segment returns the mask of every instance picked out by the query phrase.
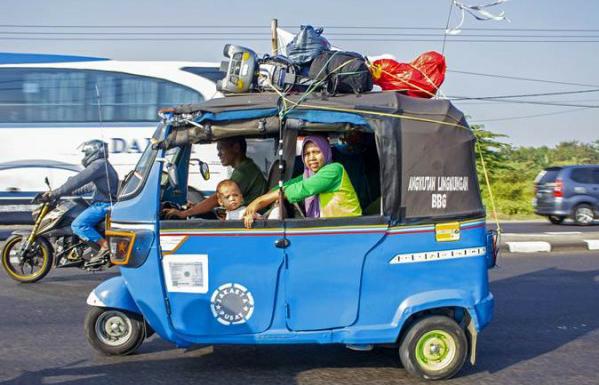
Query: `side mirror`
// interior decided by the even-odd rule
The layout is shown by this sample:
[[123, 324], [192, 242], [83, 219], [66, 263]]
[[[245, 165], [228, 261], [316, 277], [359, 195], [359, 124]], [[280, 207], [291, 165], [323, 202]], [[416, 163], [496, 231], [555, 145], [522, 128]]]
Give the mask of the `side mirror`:
[[210, 178], [210, 172], [208, 164], [205, 162], [200, 161], [199, 165], [200, 171], [201, 174], [204, 180], [209, 180]]
[[45, 184], [48, 186], [49, 190], [52, 190], [50, 184], [48, 177], [45, 177], [44, 180]]
[[174, 192], [179, 192], [179, 180], [177, 172], [177, 168], [175, 164], [169, 163], [167, 166], [168, 181]]
[[190, 163], [196, 161], [198, 164], [200, 173], [202, 177], [206, 181], [210, 179], [210, 174], [209, 165], [205, 162], [201, 161], [200, 159], [194, 158], [190, 159]]

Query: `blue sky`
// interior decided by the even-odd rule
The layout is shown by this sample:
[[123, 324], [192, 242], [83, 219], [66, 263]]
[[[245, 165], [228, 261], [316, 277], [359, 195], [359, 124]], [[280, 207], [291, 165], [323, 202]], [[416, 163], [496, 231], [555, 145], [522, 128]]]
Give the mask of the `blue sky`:
[[[126, 60], [189, 60], [222, 61], [222, 46], [228, 42], [248, 46], [260, 53], [270, 52], [270, 42], [267, 34], [271, 19], [276, 18], [293, 32], [303, 23], [325, 27], [325, 35], [335, 46], [369, 55], [391, 53], [401, 61], [410, 61], [422, 52], [442, 49], [442, 32], [447, 22], [450, 0], [340, 1], [232, 1], [147, 0], [143, 1], [109, 0], [96, 1], [38, 0], [7, 1], [0, 17], [1, 31], [10, 33], [0, 34], [2, 51], [86, 55]], [[441, 91], [448, 96], [479, 97], [576, 91], [599, 89], [599, 18], [599, 1], [514, 0], [497, 7], [504, 10], [511, 21], [477, 21], [467, 15], [461, 35], [447, 39], [444, 51], [449, 71]], [[599, 109], [476, 101], [455, 101], [456, 105], [471, 117], [471, 122], [483, 122], [489, 130], [509, 135], [506, 141], [518, 145], [553, 145], [563, 140], [599, 141]], [[524, 99], [562, 104], [599, 106], [599, 91], [580, 94], [546, 96]], [[485, 35], [492, 34], [516, 36], [490, 39], [517, 40], [565, 40], [562, 36], [578, 36], [567, 40], [591, 40], [587, 43], [541, 42], [456, 42], [455, 39], [472, 40], [471, 34]], [[155, 26], [145, 29], [43, 28], [19, 27], [15, 25], [86, 26]], [[469, 75], [451, 71], [460, 71], [557, 81], [582, 85], [558, 84]], [[174, 25], [197, 26], [264, 26], [264, 29], [170, 29], [161, 27]], [[50, 35], [49, 32], [141, 32], [155, 35]], [[382, 41], [388, 37], [372, 33], [433, 34], [433, 36], [390, 36], [396, 39], [419, 39], [435, 41]], [[178, 40], [182, 38], [206, 37], [210, 35], [188, 35], [184, 32], [210, 32], [218, 33], [209, 37], [219, 40]], [[432, 30], [333, 28], [358, 26], [408, 28], [439, 28]], [[95, 37], [128, 38], [135, 40], [75, 40]], [[66, 38], [66, 40], [20, 40], [30, 38]], [[468, 0], [467, 4], [481, 4], [492, 0]], [[454, 11], [450, 25], [455, 25], [460, 17]], [[161, 38], [170, 40], [142, 40], [138, 38]], [[471, 28], [488, 28], [494, 31], [479, 31]], [[248, 35], [250, 31], [264, 35]], [[175, 31], [181, 35], [166, 35]]]

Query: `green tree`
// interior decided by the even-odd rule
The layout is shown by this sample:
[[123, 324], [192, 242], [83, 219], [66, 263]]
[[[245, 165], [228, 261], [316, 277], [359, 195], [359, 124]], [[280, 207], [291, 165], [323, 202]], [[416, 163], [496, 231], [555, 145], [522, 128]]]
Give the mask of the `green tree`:
[[509, 169], [507, 154], [510, 147], [509, 144], [499, 141], [498, 138], [504, 138], [508, 135], [494, 133], [484, 129], [484, 125], [472, 125], [471, 127], [476, 138], [477, 142], [475, 147], [477, 171], [480, 182], [484, 181], [483, 160], [489, 179], [494, 180], [496, 176], [500, 171]]
[[599, 162], [599, 152], [597, 146], [597, 141], [591, 144], [583, 143], [576, 141], [568, 141], [566, 142], [562, 142], [557, 145], [552, 153], [551, 161], [554, 165], [577, 164], [591, 164]]
[[[530, 165], [543, 161], [544, 155], [540, 152], [519, 149], [515, 149], [510, 145], [502, 141], [507, 135], [498, 134], [484, 129], [484, 126], [473, 126], [473, 131], [477, 138], [477, 168], [483, 201], [489, 214], [491, 213], [492, 205], [489, 189], [491, 189], [496, 209], [500, 217], [508, 217], [522, 215], [529, 215], [533, 212], [531, 201], [534, 187], [532, 181], [537, 172], [530, 169]], [[481, 164], [484, 158], [488, 179], [488, 184]], [[513, 157], [518, 157], [519, 161], [513, 161]]]

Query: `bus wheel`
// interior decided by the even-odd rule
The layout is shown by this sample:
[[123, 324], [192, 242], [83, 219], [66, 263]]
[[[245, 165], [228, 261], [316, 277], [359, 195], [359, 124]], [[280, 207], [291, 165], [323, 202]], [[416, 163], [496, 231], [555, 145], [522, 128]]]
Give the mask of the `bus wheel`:
[[419, 320], [411, 326], [400, 343], [399, 354], [401, 362], [406, 370], [413, 375], [426, 379], [434, 380], [447, 379], [455, 375], [463, 366], [466, 359], [468, 347], [467, 340], [464, 330], [451, 318], [444, 316], [430, 316]]
[[142, 343], [146, 336], [145, 323], [141, 315], [118, 309], [96, 307], [92, 307], [88, 312], [84, 322], [84, 328], [88, 341], [95, 350], [107, 355], [126, 355], [134, 353]]

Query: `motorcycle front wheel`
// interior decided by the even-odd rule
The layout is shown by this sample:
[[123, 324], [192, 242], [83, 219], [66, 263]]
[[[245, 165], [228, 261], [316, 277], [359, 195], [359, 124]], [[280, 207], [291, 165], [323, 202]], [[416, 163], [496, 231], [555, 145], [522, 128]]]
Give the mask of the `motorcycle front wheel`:
[[26, 238], [22, 235], [13, 235], [6, 240], [2, 253], [2, 265], [9, 277], [19, 282], [26, 283], [31, 283], [39, 281], [47, 275], [52, 266], [53, 255], [50, 247], [44, 239], [39, 238], [33, 242], [29, 249], [21, 253], [21, 247]]

